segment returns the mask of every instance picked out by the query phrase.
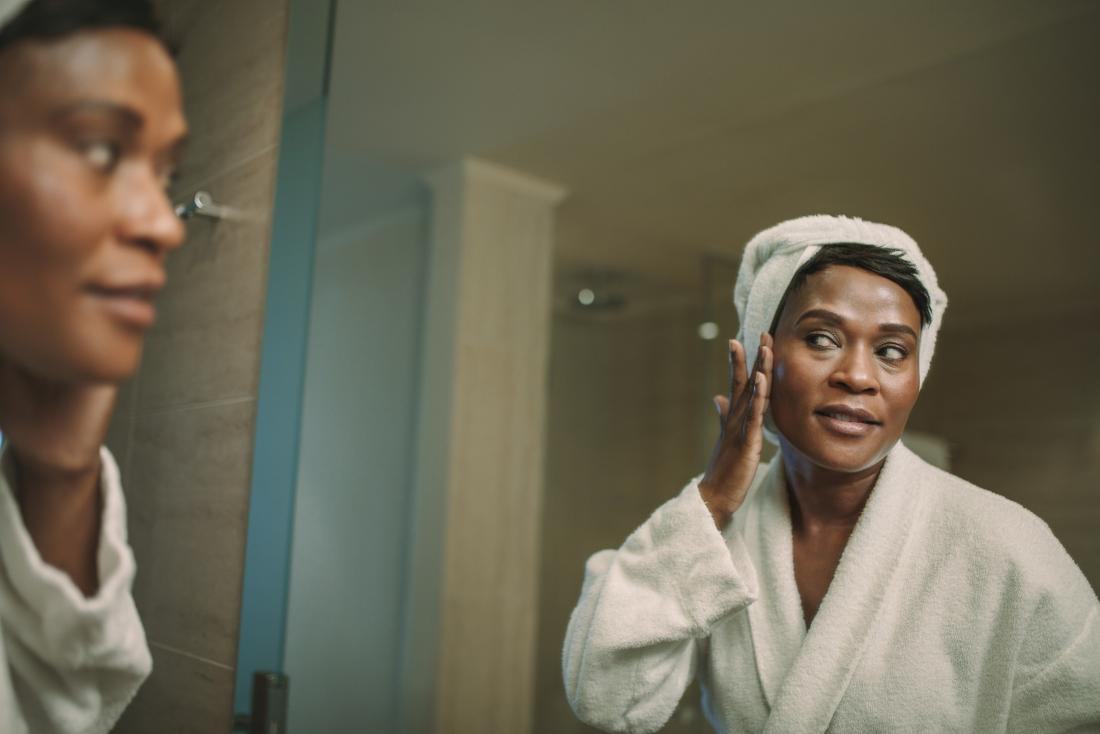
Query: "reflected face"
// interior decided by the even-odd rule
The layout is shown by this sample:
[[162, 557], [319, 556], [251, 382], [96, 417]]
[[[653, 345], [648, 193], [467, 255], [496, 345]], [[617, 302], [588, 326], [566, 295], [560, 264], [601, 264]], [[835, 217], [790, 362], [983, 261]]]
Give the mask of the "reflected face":
[[919, 391], [918, 351], [921, 320], [916, 306], [907, 291], [887, 279], [856, 267], [832, 266], [808, 277], [801, 289], [787, 300], [775, 333], [771, 415], [781, 434], [781, 447], [788, 460], [807, 461], [823, 469], [847, 473], [868, 469], [883, 460], [902, 434]]
[[52, 42], [19, 42], [0, 53], [0, 208], [0, 356], [38, 376], [66, 382], [115, 382], [132, 374], [139, 364], [144, 334], [154, 321], [153, 295], [165, 284], [165, 256], [184, 241], [184, 230], [166, 195], [186, 131], [175, 65], [157, 39], [136, 30], [112, 29], [80, 32]]

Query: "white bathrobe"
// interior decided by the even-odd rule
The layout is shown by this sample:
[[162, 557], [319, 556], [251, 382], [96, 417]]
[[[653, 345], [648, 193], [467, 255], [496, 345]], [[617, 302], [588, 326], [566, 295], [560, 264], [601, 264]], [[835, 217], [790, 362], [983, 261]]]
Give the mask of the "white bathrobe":
[[692, 678], [700, 676], [708, 719], [719, 732], [1100, 732], [1100, 605], [1086, 579], [1043, 522], [1018, 505], [930, 466], [898, 443], [889, 456], [808, 632], [793, 574], [791, 522], [781, 459], [761, 469], [748, 497], [723, 534], [718, 532], [693, 482], [653, 514], [617, 551], [601, 551], [588, 560], [582, 595], [569, 624], [563, 658], [565, 685], [573, 709], [583, 721], [613, 732], [655, 732], [667, 721]]
[[11, 487], [10, 461], [5, 456], [0, 462], [0, 709], [0, 734], [97, 734], [109, 732], [151, 669], [151, 658], [130, 590], [136, 567], [127, 540], [125, 505], [116, 464], [104, 448], [102, 481], [103, 509], [98, 553], [99, 589], [93, 598], [86, 598], [67, 575], [44, 563], [25, 527]]

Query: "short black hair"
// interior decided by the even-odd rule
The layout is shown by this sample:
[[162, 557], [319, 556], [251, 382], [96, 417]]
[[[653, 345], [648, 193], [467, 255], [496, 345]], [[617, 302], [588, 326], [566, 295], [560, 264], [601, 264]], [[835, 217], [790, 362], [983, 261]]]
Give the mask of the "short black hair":
[[170, 53], [174, 50], [165, 37], [152, 0], [32, 0], [0, 29], [0, 51], [19, 41], [28, 40], [50, 41], [84, 30], [114, 28], [129, 28], [146, 32], [162, 43]]
[[928, 291], [921, 282], [916, 267], [904, 257], [902, 250], [855, 243], [837, 243], [824, 246], [796, 271], [781, 299], [771, 324], [770, 333], [774, 335], [783, 309], [789, 297], [800, 289], [808, 277], [831, 266], [840, 265], [859, 268], [885, 278], [897, 284], [910, 295], [921, 317], [922, 325], [926, 326], [932, 322], [931, 300]]

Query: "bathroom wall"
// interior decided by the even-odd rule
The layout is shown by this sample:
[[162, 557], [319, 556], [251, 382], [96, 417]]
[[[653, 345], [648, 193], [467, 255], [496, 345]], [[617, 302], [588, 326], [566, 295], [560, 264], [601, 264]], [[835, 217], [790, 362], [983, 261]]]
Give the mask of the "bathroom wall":
[[1096, 589], [1100, 590], [1100, 393], [1095, 381], [1100, 373], [1100, 309], [1079, 309], [1030, 317], [988, 315], [979, 321], [958, 329], [947, 328], [940, 336], [933, 368], [909, 424], [944, 437], [949, 443], [953, 473], [1022, 504], [1045, 520]]
[[187, 246], [169, 259], [169, 285], [159, 301], [158, 323], [148, 337], [142, 369], [124, 390], [107, 442], [120, 462], [130, 514], [130, 534], [139, 569], [134, 592], [154, 657], [154, 672], [115, 731], [123, 733], [227, 732], [231, 729], [233, 685], [268, 249], [283, 96], [286, 0], [239, 0], [230, 4], [203, 0], [165, 0], [161, 15], [179, 51], [178, 62], [185, 89], [185, 104], [192, 132], [181, 180], [172, 192], [177, 201], [202, 188], [219, 200], [255, 215], [244, 222], [191, 221]]
[[[562, 315], [554, 317], [551, 357], [546, 484], [542, 530], [534, 731], [543, 734], [563, 734], [597, 731], [578, 722], [565, 699], [561, 674], [561, 649], [567, 621], [580, 591], [585, 559], [596, 550], [618, 546], [635, 527], [704, 467], [716, 424], [708, 399], [714, 386], [703, 377], [714, 342], [704, 342], [697, 337], [698, 310], [687, 308], [604, 320]], [[700, 711], [698, 695], [689, 694], [665, 731], [680, 734], [702, 734], [709, 731]]]

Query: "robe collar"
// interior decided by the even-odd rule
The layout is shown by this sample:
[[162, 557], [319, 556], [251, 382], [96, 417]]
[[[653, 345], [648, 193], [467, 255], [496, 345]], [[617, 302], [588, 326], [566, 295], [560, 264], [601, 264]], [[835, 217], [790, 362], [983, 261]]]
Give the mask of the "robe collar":
[[808, 632], [804, 622], [800, 598], [794, 578], [791, 514], [781, 456], [773, 460], [746, 518], [745, 535], [749, 550], [760, 571], [760, 597], [748, 610], [757, 666], [764, 694], [771, 712], [764, 732], [825, 731], [855, 671], [879, 611], [898, 583], [898, 569], [923, 499], [919, 484], [925, 464], [899, 442], [891, 451], [842, 554], [837, 570]]

